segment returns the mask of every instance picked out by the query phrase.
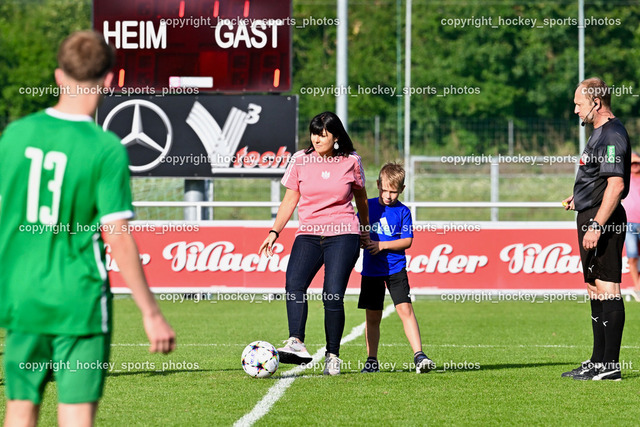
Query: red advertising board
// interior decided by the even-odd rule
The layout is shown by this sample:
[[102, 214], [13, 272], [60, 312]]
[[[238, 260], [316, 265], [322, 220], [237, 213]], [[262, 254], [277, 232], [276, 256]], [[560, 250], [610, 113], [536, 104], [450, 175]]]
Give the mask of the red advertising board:
[[[496, 225], [415, 225], [413, 246], [407, 252], [407, 268], [412, 289], [417, 293], [436, 293], [454, 290], [584, 290], [575, 225], [567, 223], [539, 228], [526, 228], [516, 223]], [[131, 231], [138, 243], [144, 267], [151, 287], [158, 292], [193, 291], [227, 287], [236, 290], [276, 292], [283, 290], [288, 259], [297, 227], [285, 228], [276, 243], [273, 258], [259, 257], [258, 250], [270, 226], [238, 225], [203, 226], [199, 224], [153, 223], [133, 223]], [[116, 292], [127, 290], [107, 249], [107, 258], [112, 288]], [[350, 279], [348, 292], [357, 292], [360, 285], [361, 257]], [[322, 288], [322, 269], [312, 283], [312, 288]], [[623, 274], [623, 287], [632, 285], [628, 274]], [[625, 256], [623, 272], [628, 273]]]

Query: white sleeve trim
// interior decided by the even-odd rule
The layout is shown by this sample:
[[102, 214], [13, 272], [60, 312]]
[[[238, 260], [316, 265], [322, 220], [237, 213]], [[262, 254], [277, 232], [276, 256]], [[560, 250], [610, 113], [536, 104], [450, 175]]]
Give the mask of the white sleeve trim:
[[117, 212], [116, 212], [109, 214], [103, 216], [100, 220], [101, 224], [104, 224], [123, 219], [130, 219], [134, 217], [134, 212], [130, 210], [125, 211]]

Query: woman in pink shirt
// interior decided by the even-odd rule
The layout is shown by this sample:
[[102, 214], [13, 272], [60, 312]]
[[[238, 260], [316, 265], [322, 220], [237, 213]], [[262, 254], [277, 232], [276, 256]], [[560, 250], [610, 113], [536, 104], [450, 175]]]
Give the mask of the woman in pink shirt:
[[627, 214], [627, 225], [625, 242], [628, 261], [629, 272], [633, 282], [634, 286], [632, 294], [636, 300], [640, 302], [640, 274], [638, 269], [640, 231], [640, 155], [633, 151], [631, 159], [631, 172], [629, 193], [623, 201], [623, 205]]
[[[311, 143], [307, 149], [296, 152], [292, 157], [281, 182], [287, 189], [278, 211], [273, 227], [259, 249], [259, 253], [264, 252], [271, 257], [273, 244], [298, 205], [299, 226], [287, 266], [285, 290], [289, 331], [289, 338], [283, 348], [278, 349], [281, 363], [308, 364], [312, 359], [304, 344], [306, 322], [308, 309], [306, 292], [317, 271], [324, 265], [323, 301], [325, 316], [326, 353], [324, 374], [335, 375], [340, 373], [339, 349], [345, 322], [343, 299], [350, 274], [359, 256], [360, 248], [360, 225], [368, 227], [368, 211], [364, 172], [360, 157], [355, 153], [353, 144], [340, 120], [334, 113], [325, 112], [313, 118], [309, 127]], [[354, 198], [359, 214], [359, 220], [351, 203]]]

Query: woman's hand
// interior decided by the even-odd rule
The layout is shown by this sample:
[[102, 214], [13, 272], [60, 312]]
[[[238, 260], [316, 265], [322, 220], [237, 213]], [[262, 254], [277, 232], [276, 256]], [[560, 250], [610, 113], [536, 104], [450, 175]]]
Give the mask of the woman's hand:
[[360, 233], [360, 246], [361, 248], [365, 248], [370, 242], [370, 235], [369, 231], [363, 230], [361, 230]]
[[264, 252], [267, 257], [271, 257], [273, 254], [273, 245], [277, 239], [277, 235], [273, 232], [269, 232], [269, 234], [260, 247], [258, 253], [260, 256]]

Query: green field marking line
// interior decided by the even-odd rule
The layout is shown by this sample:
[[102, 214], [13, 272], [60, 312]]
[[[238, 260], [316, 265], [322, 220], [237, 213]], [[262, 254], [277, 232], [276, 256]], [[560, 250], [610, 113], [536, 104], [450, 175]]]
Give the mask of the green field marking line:
[[[297, 366], [281, 374], [282, 378], [277, 381], [266, 393], [264, 397], [257, 403], [251, 411], [234, 423], [234, 426], [241, 427], [246, 427], [251, 426], [267, 414], [276, 402], [283, 396], [286, 391], [300, 374], [320, 361], [324, 354], [327, 347], [322, 347], [312, 356], [312, 360], [310, 363]], [[365, 322], [353, 328], [349, 334], [341, 340], [341, 345], [352, 341], [361, 336], [364, 332], [366, 323]], [[384, 309], [382, 319], [386, 318], [395, 311], [395, 306], [391, 304]]]

